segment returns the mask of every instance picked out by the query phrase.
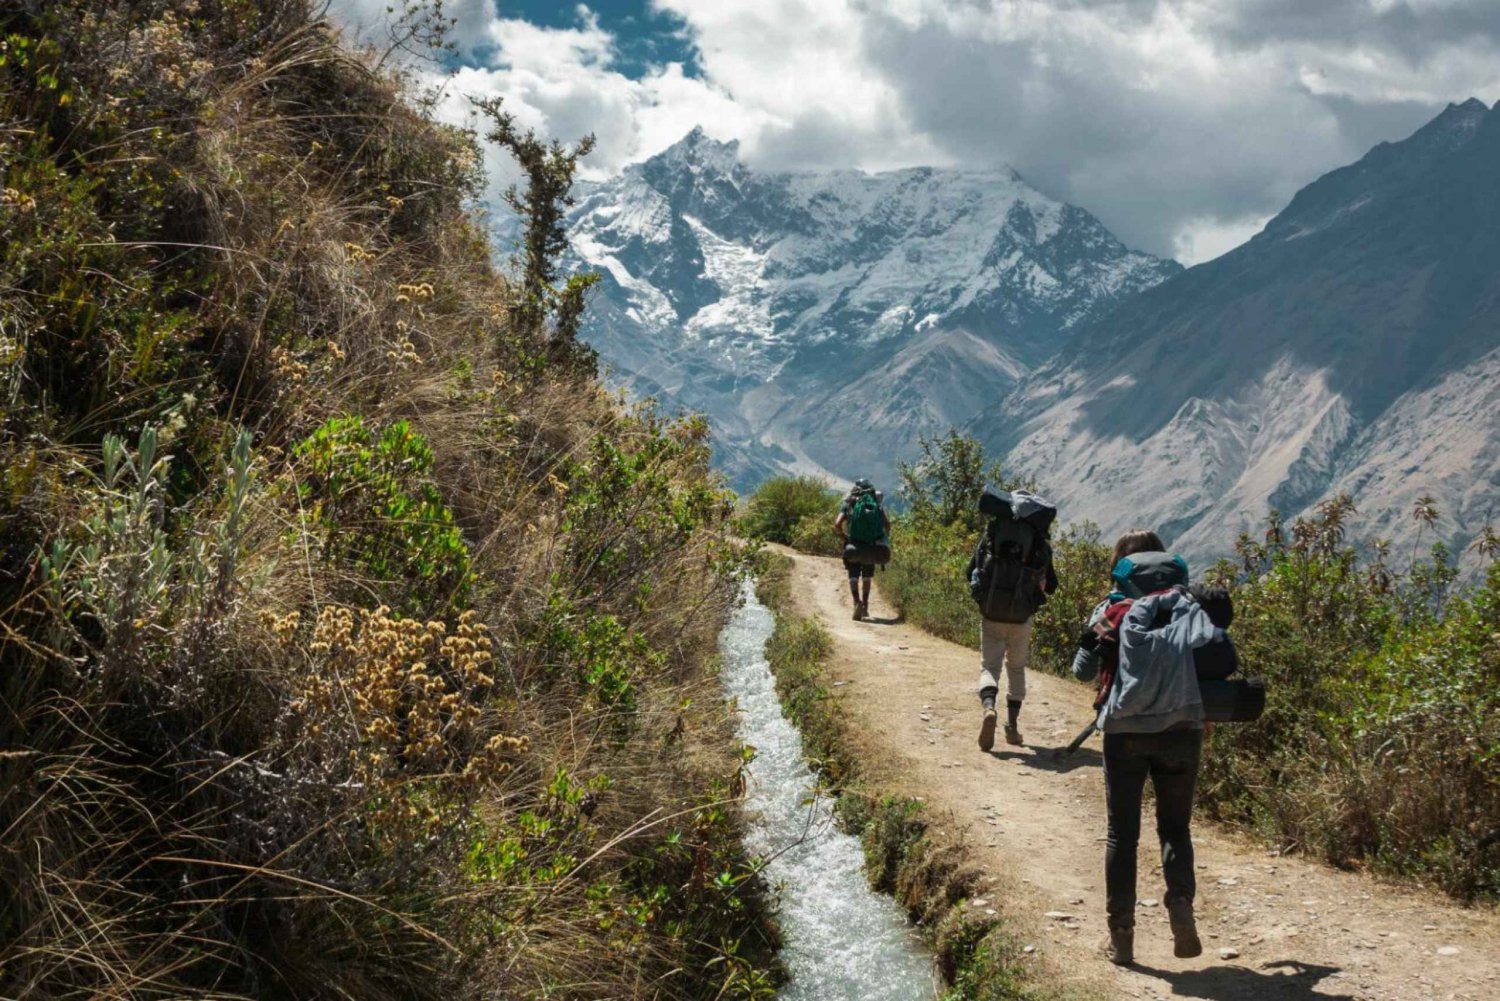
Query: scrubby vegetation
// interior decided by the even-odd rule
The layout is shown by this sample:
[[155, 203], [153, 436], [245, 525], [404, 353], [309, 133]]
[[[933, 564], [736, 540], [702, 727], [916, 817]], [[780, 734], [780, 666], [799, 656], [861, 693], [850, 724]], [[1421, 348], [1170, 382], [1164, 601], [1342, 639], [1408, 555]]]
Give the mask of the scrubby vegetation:
[[1218, 817], [1252, 826], [1280, 845], [1348, 865], [1415, 877], [1464, 899], [1500, 896], [1500, 626], [1500, 568], [1490, 532], [1477, 544], [1490, 565], [1481, 582], [1461, 588], [1446, 548], [1437, 543], [1421, 561], [1413, 558], [1431, 510], [1419, 504], [1401, 557], [1384, 541], [1359, 549], [1344, 540], [1344, 525], [1354, 512], [1346, 497], [1322, 504], [1315, 516], [1285, 527], [1273, 512], [1263, 540], [1241, 539], [1239, 565], [1219, 564], [1209, 574], [1233, 582], [1237, 617], [1233, 632], [1246, 665], [1267, 680], [1270, 696], [1266, 716], [1254, 726], [1224, 726], [1215, 731], [1204, 771], [1204, 801]]
[[793, 546], [800, 550], [825, 555], [836, 555], [841, 552], [841, 545], [832, 527], [841, 499], [838, 492], [821, 479], [808, 476], [780, 476], [767, 479], [743, 503], [743, 510], [737, 521], [739, 530], [750, 538]]
[[[1460, 588], [1454, 562], [1442, 543], [1422, 549], [1424, 530], [1436, 517], [1429, 501], [1415, 506], [1409, 541], [1357, 546], [1344, 537], [1354, 509], [1346, 497], [1322, 504], [1315, 517], [1286, 526], [1273, 511], [1263, 540], [1241, 539], [1238, 559], [1199, 569], [1200, 576], [1233, 587], [1237, 619], [1232, 631], [1248, 671], [1267, 680], [1270, 704], [1257, 724], [1218, 727], [1211, 738], [1199, 794], [1204, 809], [1222, 820], [1251, 828], [1278, 845], [1346, 866], [1366, 866], [1432, 883], [1461, 898], [1500, 896], [1500, 606], [1500, 541], [1487, 531], [1474, 548], [1490, 569], [1480, 582]], [[907, 619], [945, 638], [977, 648], [980, 624], [962, 575], [982, 523], [974, 504], [981, 482], [1006, 483], [999, 469], [987, 467], [977, 444], [952, 435], [906, 471], [910, 508], [897, 522], [900, 544], [879, 585]], [[1108, 590], [1109, 544], [1092, 525], [1067, 527], [1053, 541], [1061, 588], [1035, 618], [1032, 667], [1066, 676], [1079, 631], [1093, 606]]]
[[[42, 998], [766, 997], [770, 940], [750, 862], [741, 856], [733, 799], [742, 759], [704, 667], [741, 563], [726, 537], [727, 496], [709, 469], [705, 424], [622, 407], [595, 382], [591, 352], [571, 339], [585, 284], [554, 288], [544, 260], [528, 257], [515, 284], [494, 269], [483, 229], [466, 210], [482, 179], [474, 137], [430, 122], [395, 81], [341, 48], [304, 0], [24, 0], [0, 12], [0, 598], [3, 602], [0, 798], [5, 894], [0, 906], [0, 994]], [[535, 182], [566, 180], [577, 146], [523, 165]], [[534, 187], [540, 252], [566, 184]], [[520, 156], [535, 150], [492, 106], [501, 141]]]
[[790, 559], [767, 552], [758, 583], [758, 595], [775, 613], [775, 630], [766, 648], [782, 706], [801, 734], [811, 764], [837, 799], [834, 812], [842, 828], [860, 838], [871, 888], [892, 895], [925, 930], [948, 988], [944, 1001], [1092, 1001], [1090, 994], [1057, 985], [1034, 956], [1028, 956], [1009, 922], [965, 905], [980, 892], [986, 877], [970, 862], [965, 848], [930, 831], [922, 802], [878, 789], [863, 769], [845, 710], [826, 682], [827, 661], [833, 650], [831, 639], [817, 622], [799, 616], [790, 604]]

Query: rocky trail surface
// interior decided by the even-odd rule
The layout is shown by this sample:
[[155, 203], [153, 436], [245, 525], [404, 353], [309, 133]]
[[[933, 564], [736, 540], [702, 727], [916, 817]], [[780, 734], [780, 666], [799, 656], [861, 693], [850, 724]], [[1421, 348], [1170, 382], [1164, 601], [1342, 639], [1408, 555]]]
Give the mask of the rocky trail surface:
[[886, 790], [922, 798], [936, 827], [967, 842], [973, 859], [988, 872], [993, 888], [970, 906], [1002, 909], [1038, 956], [1110, 998], [1196, 998], [1217, 1001], [1296, 1001], [1300, 999], [1500, 1001], [1500, 916], [1491, 910], [1465, 909], [1437, 895], [1275, 853], [1264, 844], [1201, 823], [1195, 829], [1199, 883], [1198, 912], [1206, 953], [1193, 961], [1173, 958], [1151, 819], [1144, 817], [1136, 967], [1116, 969], [1104, 958], [1103, 842], [1105, 813], [1098, 737], [1066, 761], [1057, 754], [1088, 717], [1089, 689], [1072, 681], [1032, 672], [1021, 727], [1026, 745], [981, 752], [977, 746], [979, 714], [974, 690], [979, 655], [899, 621], [878, 594], [872, 597], [870, 621], [853, 622], [846, 581], [839, 561], [790, 553], [795, 561], [792, 594], [798, 612], [821, 622], [835, 642], [829, 680], [847, 708], [867, 770]]

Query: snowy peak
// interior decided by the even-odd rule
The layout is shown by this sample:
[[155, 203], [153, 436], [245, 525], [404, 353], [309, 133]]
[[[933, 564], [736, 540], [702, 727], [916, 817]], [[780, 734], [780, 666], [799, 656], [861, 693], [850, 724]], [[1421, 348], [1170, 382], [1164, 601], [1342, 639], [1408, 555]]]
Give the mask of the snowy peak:
[[[781, 172], [756, 171], [740, 161], [738, 144], [718, 142], [696, 128], [676, 144], [605, 183], [583, 186], [570, 220], [577, 263], [604, 273], [603, 291], [586, 334], [622, 377], [674, 402], [707, 412], [738, 452], [736, 471], [742, 486], [770, 469], [886, 470], [909, 453], [917, 432], [939, 430], [938, 422], [965, 419], [1012, 385], [1018, 375], [1049, 357], [1075, 326], [1180, 270], [1180, 265], [1128, 250], [1087, 211], [1046, 198], [1007, 167], [971, 171], [920, 167], [873, 174], [854, 170]], [[900, 415], [869, 394], [897, 385], [878, 371], [915, 372], [920, 357], [924, 388], [943, 392], [932, 373], [969, 369], [951, 400]], [[844, 431], [826, 426], [809, 411], [836, 398]], [[862, 422], [884, 428], [859, 436]], [[912, 353], [926, 339], [941, 347]]]

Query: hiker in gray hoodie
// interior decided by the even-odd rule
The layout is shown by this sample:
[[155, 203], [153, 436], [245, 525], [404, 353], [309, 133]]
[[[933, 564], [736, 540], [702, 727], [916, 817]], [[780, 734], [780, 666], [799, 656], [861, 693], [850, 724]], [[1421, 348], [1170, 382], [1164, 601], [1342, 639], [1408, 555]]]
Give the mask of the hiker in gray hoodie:
[[[1192, 651], [1224, 636], [1186, 589], [1176, 587], [1130, 601], [1116, 592], [1096, 609], [1074, 662], [1075, 676], [1091, 681], [1102, 666], [1113, 670], [1096, 725], [1103, 733], [1107, 811], [1106, 879], [1109, 959], [1122, 966], [1132, 962], [1137, 883], [1137, 856], [1144, 785], [1149, 777], [1154, 789], [1166, 892], [1165, 899], [1177, 957], [1188, 958], [1202, 954], [1193, 913], [1196, 884], [1190, 822], [1203, 738], [1203, 708]], [[1130, 555], [1162, 550], [1161, 540], [1152, 532], [1127, 533], [1116, 545], [1114, 565]]]

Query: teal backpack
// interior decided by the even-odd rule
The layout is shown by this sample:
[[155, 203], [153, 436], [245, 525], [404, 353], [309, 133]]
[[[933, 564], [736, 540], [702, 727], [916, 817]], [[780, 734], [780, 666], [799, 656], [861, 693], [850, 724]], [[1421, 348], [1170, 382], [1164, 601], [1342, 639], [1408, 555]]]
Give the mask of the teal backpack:
[[873, 489], [868, 489], [861, 492], [854, 497], [850, 512], [848, 534], [850, 541], [858, 545], [872, 545], [882, 540], [885, 535], [884, 521], [879, 501]]

